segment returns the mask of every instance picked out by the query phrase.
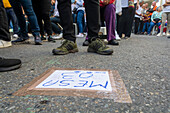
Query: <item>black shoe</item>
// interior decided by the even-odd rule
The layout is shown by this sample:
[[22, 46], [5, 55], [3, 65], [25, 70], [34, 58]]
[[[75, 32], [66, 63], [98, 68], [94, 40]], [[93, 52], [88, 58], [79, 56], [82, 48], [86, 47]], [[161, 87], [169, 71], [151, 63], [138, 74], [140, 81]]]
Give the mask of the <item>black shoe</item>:
[[83, 42], [83, 46], [88, 46], [89, 44], [88, 40], [86, 40]]
[[46, 40], [46, 37], [42, 35], [41, 38], [41, 40]]
[[118, 44], [120, 43], [115, 40], [110, 40], [108, 43], [108, 45], [120, 45]]
[[55, 43], [56, 42], [55, 39], [53, 39], [51, 35], [48, 37], [48, 42], [54, 42]]
[[42, 45], [42, 41], [40, 37], [38, 36], [36, 36], [34, 37], [35, 41], [35, 45]]
[[23, 42], [27, 41], [29, 38], [30, 37], [22, 38], [20, 37], [15, 40], [11, 42], [13, 43], [16, 43]]
[[169, 39], [170, 39], [170, 36], [166, 37]]
[[16, 69], [17, 69], [22, 65], [21, 60], [17, 59], [5, 59], [0, 57], [0, 72], [10, 71]]

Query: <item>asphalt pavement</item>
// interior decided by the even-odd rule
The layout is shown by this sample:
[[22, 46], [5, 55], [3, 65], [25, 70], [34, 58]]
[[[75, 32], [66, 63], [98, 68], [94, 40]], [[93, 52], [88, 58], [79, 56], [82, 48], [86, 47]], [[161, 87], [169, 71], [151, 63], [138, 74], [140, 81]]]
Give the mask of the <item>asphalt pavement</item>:
[[[87, 52], [87, 47], [83, 47], [82, 44], [84, 40], [83, 38], [77, 38], [77, 44], [79, 49], [79, 53], [72, 53], [67, 55], [61, 56], [54, 56], [51, 50], [59, 46], [60, 46], [61, 40], [57, 40], [56, 43], [44, 42], [43, 45], [34, 45], [34, 43], [28, 44], [24, 44], [14, 45], [9, 48], [0, 49], [0, 56], [7, 58], [18, 58], [22, 60], [22, 66], [20, 69], [13, 71], [0, 73], [0, 113], [68, 113], [134, 113], [170, 113], [170, 40], [166, 37], [162, 37], [138, 35], [132, 35], [132, 38], [125, 40], [120, 40], [120, 46], [108, 46], [114, 49], [113, 55], [105, 56]], [[47, 70], [52, 67], [63, 68], [93, 69], [105, 69], [116, 70], [119, 72], [122, 79], [132, 100], [133, 104], [121, 103], [115, 103], [114, 100], [108, 99], [77, 97], [53, 96], [37, 96], [33, 95], [21, 96], [13, 96], [12, 94], [22, 87]]]

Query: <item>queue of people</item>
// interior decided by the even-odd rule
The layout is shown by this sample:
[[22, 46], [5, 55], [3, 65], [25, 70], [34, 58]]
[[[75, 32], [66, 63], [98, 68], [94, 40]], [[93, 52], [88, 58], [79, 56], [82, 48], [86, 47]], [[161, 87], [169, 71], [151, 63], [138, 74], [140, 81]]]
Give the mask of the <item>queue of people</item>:
[[[148, 6], [148, 3], [146, 3], [142, 0], [78, 0], [40, 0], [34, 0], [30, 1], [26, 0], [0, 0], [0, 12], [3, 16], [0, 17], [0, 48], [3, 48], [11, 46], [16, 43], [21, 43], [29, 40], [29, 35], [28, 37], [26, 18], [30, 26], [31, 31], [34, 37], [35, 45], [42, 45], [44, 40], [48, 39], [49, 42], [56, 42], [53, 40], [63, 38], [64, 40], [62, 44], [56, 48], [51, 51], [55, 55], [63, 55], [78, 52], [78, 48], [76, 42], [76, 38], [86, 38], [82, 45], [88, 46], [87, 52], [91, 52], [103, 55], [110, 55], [114, 53], [113, 49], [106, 45], [104, 41], [102, 40], [99, 32], [101, 27], [105, 27], [107, 32], [107, 37], [108, 45], [113, 45], [118, 46], [119, 42], [116, 40], [125, 39], [129, 39], [131, 36], [134, 21], [135, 19], [135, 34], [143, 34], [146, 32], [149, 36], [155, 24], [162, 27], [158, 30], [159, 36], [162, 36], [163, 29], [166, 19], [168, 23], [167, 36], [169, 36], [170, 24], [169, 25], [170, 13], [170, 5], [168, 0], [164, 0], [164, 7], [162, 12], [162, 7], [157, 7], [155, 2], [152, 3], [153, 8], [151, 10]], [[15, 69], [21, 67], [21, 61], [16, 59], [8, 59], [0, 58], [0, 71], [6, 71]], [[11, 38], [9, 32], [9, 25], [11, 20], [13, 24], [14, 35], [17, 39], [11, 42]], [[75, 34], [73, 23], [77, 24], [79, 33]], [[3, 66], [4, 62], [9, 65]], [[14, 63], [7, 63], [9, 61]], [[51, 11], [52, 8], [55, 11]], [[6, 16], [7, 13], [8, 19]]]

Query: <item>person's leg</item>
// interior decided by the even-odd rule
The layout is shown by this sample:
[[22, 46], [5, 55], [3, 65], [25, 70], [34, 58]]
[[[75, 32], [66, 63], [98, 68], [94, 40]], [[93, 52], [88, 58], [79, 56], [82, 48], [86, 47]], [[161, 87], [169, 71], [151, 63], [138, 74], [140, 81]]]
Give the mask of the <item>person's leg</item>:
[[44, 28], [46, 31], [48, 36], [52, 35], [52, 28], [50, 18], [50, 14], [51, 0], [41, 0], [41, 15], [44, 22]]
[[[127, 22], [126, 20], [127, 24], [125, 25], [127, 25], [125, 29], [127, 29], [125, 31], [125, 35], [126, 37], [130, 37], [131, 36], [132, 28], [133, 23], [136, 10], [136, 5], [138, 4], [135, 4], [135, 6], [132, 10], [132, 12], [130, 11], [126, 12], [128, 13], [127, 18]], [[130, 9], [129, 7], [128, 11]]]
[[144, 22], [141, 20], [140, 22], [140, 26], [139, 30], [140, 34], [142, 31]]
[[76, 40], [75, 36], [74, 35], [73, 22], [72, 18], [71, 5], [71, 0], [58, 0], [58, 8], [60, 16], [61, 24], [61, 25], [63, 28], [63, 38], [67, 40], [75, 42]]
[[100, 29], [100, 11], [99, 0], [85, 0], [84, 3], [85, 1], [86, 15], [87, 21], [88, 33], [89, 41], [91, 41], [91, 38], [98, 38], [98, 33]]
[[144, 33], [146, 29], [147, 25], [147, 21], [146, 23], [144, 23], [142, 32]]
[[29, 0], [19, 0], [19, 1], [23, 7], [23, 8], [25, 12], [28, 17], [28, 20], [31, 26], [31, 29], [33, 33], [34, 37], [37, 36], [39, 36], [40, 29], [38, 23], [37, 18], [35, 14], [32, 6], [32, 2]]
[[126, 15], [128, 8], [122, 8], [122, 15], [120, 16], [119, 17], [118, 23], [119, 21], [118, 25], [118, 29], [119, 33], [118, 31], [119, 37], [123, 38], [122, 37], [123, 32], [124, 34], [124, 29], [126, 25], [126, 18], [125, 20], [127, 13]]
[[77, 24], [79, 29], [79, 33], [83, 33], [83, 23], [84, 11], [80, 10], [79, 12], [78, 10], [77, 19]]
[[167, 36], [170, 36], [170, 12], [168, 12], [167, 15]]
[[50, 19], [51, 21], [52, 31], [57, 34], [60, 34], [61, 32], [61, 30], [57, 24], [58, 23], [59, 25], [60, 21], [60, 18], [58, 17], [51, 17]]
[[9, 30], [8, 21], [5, 9], [2, 7], [2, 2], [0, 2], [0, 40], [9, 41], [11, 41], [10, 34], [9, 35]]
[[150, 25], [148, 30], [148, 34], [150, 34], [155, 24], [156, 23], [150, 22]]
[[139, 25], [140, 19], [141, 18], [135, 18], [135, 34], [139, 33], [138, 32]]
[[162, 13], [162, 22], [160, 32], [160, 36], [162, 36], [163, 31], [167, 17], [167, 14], [166, 13]]
[[26, 20], [24, 14], [23, 14], [20, 2], [17, 0], [9, 0], [11, 5], [12, 5], [12, 6], [17, 17], [19, 26], [20, 28], [19, 35], [21, 39], [18, 39], [18, 41], [23, 41], [28, 39], [29, 38], [27, 33], [26, 30]]
[[18, 34], [19, 30], [17, 17], [16, 16], [13, 9], [11, 9], [13, 8], [9, 9], [10, 20], [11, 19], [13, 24], [14, 34]]

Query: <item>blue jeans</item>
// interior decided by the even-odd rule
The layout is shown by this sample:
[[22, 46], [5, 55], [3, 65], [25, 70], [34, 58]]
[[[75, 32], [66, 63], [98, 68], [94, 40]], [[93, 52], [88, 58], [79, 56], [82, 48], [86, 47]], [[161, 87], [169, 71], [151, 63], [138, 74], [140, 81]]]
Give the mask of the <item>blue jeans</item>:
[[31, 0], [10, 0], [10, 2], [15, 12], [18, 19], [19, 24], [20, 28], [20, 32], [23, 37], [23, 38], [28, 37], [28, 35], [26, 31], [26, 21], [25, 16], [22, 12], [22, 10], [21, 6], [22, 6], [24, 10], [26, 15], [28, 16], [28, 20], [30, 24], [32, 32], [34, 36], [39, 36], [40, 32], [39, 34], [40, 29], [37, 21], [37, 18], [32, 7], [32, 3]]
[[144, 33], [146, 30], [147, 29], [148, 29], [150, 24], [151, 23], [148, 22], [144, 23], [144, 24], [142, 32]]
[[18, 26], [18, 21], [13, 9], [14, 8], [7, 8], [6, 11], [8, 19], [8, 23], [10, 26], [10, 20], [12, 20], [13, 26], [14, 34], [18, 34], [19, 31]]
[[79, 12], [78, 10], [77, 19], [77, 24], [79, 29], [79, 33], [83, 33], [83, 27], [84, 29], [83, 25], [84, 21], [83, 23], [84, 17], [84, 11], [80, 10]]
[[59, 34], [61, 33], [61, 30], [57, 24], [57, 23], [60, 24], [60, 18], [58, 17], [51, 17], [50, 19], [51, 21], [52, 29], [54, 33]]
[[154, 26], [157, 25], [159, 27], [161, 24], [161, 22], [157, 23], [150, 22], [150, 25], [148, 30], [148, 34], [150, 34]]

